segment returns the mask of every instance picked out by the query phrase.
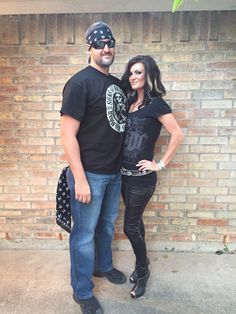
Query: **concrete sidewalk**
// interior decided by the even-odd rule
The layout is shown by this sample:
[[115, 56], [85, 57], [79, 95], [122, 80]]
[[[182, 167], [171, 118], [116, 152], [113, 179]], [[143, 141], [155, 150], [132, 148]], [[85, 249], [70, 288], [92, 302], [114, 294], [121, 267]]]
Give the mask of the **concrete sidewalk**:
[[[119, 286], [112, 284], [104, 278], [94, 278], [95, 286], [94, 291], [104, 309], [105, 314], [153, 314], [157, 313], [192, 314], [208, 313], [221, 314], [236, 314], [236, 255], [225, 254], [219, 256], [215, 254], [187, 253], [149, 252], [150, 263], [151, 276], [146, 289], [146, 295], [136, 300], [131, 299], [129, 295], [132, 286], [128, 281], [124, 284]], [[0, 314], [72, 314], [81, 313], [79, 307], [72, 299], [72, 293], [69, 282], [69, 256], [68, 251], [36, 250], [0, 250]], [[133, 271], [134, 258], [131, 251], [116, 251], [114, 255], [114, 265], [125, 272], [127, 276]]]

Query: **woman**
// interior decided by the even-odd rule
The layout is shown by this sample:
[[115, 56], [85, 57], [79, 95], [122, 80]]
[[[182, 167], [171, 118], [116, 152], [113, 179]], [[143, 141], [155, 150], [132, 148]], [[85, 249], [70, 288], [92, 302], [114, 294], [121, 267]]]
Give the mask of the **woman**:
[[[183, 134], [174, 117], [171, 112], [170, 108], [162, 98], [166, 93], [160, 77], [160, 71], [153, 58], [149, 56], [136, 56], [128, 62], [125, 72], [121, 78], [123, 86], [127, 94], [130, 106], [126, 128], [126, 132], [123, 151], [122, 176], [122, 195], [125, 205], [124, 232], [130, 241], [136, 258], [135, 270], [130, 277], [130, 282], [135, 284], [130, 292], [132, 297], [136, 298], [140, 297], [144, 294], [147, 281], [150, 275], [148, 267], [149, 261], [146, 254], [145, 233], [145, 229], [142, 218], [146, 206], [155, 190], [157, 178], [157, 172], [164, 170], [175, 154], [179, 145], [183, 139]], [[153, 160], [155, 144], [160, 134], [162, 124], [170, 134], [170, 140], [166, 151], [159, 162]]]

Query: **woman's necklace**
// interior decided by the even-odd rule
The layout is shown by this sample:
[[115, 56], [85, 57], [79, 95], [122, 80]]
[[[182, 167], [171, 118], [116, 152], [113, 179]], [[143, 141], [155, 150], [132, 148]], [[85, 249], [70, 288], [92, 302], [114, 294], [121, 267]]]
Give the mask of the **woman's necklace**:
[[133, 112], [138, 110], [140, 106], [143, 102], [143, 99], [141, 99], [137, 100], [134, 104], [132, 104], [130, 108], [130, 112]]

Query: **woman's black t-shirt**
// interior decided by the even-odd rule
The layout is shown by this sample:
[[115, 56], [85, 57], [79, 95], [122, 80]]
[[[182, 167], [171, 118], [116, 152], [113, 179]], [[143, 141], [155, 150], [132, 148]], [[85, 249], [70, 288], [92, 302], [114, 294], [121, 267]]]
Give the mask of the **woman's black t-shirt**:
[[[160, 97], [156, 97], [152, 99], [151, 103], [142, 108], [138, 110], [128, 114], [126, 125], [125, 136], [123, 148], [123, 155], [122, 166], [127, 169], [132, 170], [138, 170], [138, 166], [137, 168], [136, 165], [139, 161], [144, 159], [152, 161], [153, 160], [155, 144], [160, 134], [162, 126], [161, 122], [158, 119], [160, 116], [171, 113], [171, 109], [167, 103]], [[145, 176], [141, 176], [142, 180], [143, 180]]]

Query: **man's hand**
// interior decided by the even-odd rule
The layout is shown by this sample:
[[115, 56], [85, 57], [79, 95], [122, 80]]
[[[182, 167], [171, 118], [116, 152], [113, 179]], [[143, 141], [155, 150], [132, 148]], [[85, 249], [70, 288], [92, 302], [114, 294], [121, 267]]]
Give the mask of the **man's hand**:
[[91, 194], [90, 187], [87, 181], [88, 180], [83, 180], [82, 182], [80, 181], [75, 182], [75, 199], [76, 199], [82, 203], [90, 203], [91, 201]]

